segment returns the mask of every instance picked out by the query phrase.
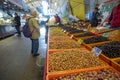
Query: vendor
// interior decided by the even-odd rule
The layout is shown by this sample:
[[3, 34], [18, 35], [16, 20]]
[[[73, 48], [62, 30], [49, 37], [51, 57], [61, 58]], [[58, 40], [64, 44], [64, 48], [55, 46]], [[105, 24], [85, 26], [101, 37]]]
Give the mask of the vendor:
[[100, 15], [98, 11], [99, 9], [96, 7], [93, 12], [92, 15], [92, 17], [90, 21], [91, 27], [97, 27], [98, 25], [99, 18], [98, 20], [98, 18]]
[[115, 6], [112, 11], [111, 15], [110, 15], [108, 23], [109, 23], [112, 29], [120, 29], [120, 0], [118, 0], [118, 5]]

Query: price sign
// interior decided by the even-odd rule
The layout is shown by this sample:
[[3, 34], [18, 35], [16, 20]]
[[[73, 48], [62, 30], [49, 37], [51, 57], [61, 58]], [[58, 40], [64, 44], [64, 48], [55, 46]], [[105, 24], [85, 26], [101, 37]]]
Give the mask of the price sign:
[[84, 43], [83, 42], [82, 38], [81, 40], [80, 38], [77, 42], [80, 44]]
[[73, 36], [72, 34], [70, 38], [73, 38]]
[[109, 34], [108, 33], [104, 33], [103, 36], [105, 37], [109, 37]]
[[95, 30], [90, 31], [93, 33], [95, 33]]
[[101, 54], [102, 50], [97, 47], [95, 47], [92, 49], [92, 53], [97, 56], [99, 56]]

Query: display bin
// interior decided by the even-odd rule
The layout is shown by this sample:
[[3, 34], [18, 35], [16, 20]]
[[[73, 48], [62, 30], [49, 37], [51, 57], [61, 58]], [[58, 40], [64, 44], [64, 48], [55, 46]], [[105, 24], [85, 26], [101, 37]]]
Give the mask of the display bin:
[[86, 32], [81, 32], [81, 33], [69, 34], [67, 33], [68, 36], [72, 36], [73, 34], [73, 36], [85, 33]]
[[[83, 43], [83, 44], [88, 50], [92, 51], [93, 47], [97, 46], [102, 44], [112, 42], [110, 41], [106, 41], [108, 42], [103, 42], [92, 44], [88, 44], [90, 45]], [[100, 59], [104, 61], [110, 65], [111, 63], [111, 59], [107, 57], [103, 54], [101, 53], [99, 56]]]
[[[72, 40], [74, 41], [56, 41], [55, 42], [53, 41], [49, 42], [48, 46], [48, 50], [59, 50], [70, 49], [74, 48], [75, 49], [86, 48], [84, 46], [77, 43], [76, 41]], [[49, 44], [50, 46], [51, 44], [55, 44], [58, 45], [58, 47], [56, 48], [50, 48]], [[66, 47], [63, 47], [63, 45], [60, 44], [59, 45], [56, 43], [60, 43], [59, 42], [64, 44], [64, 45]], [[69, 43], [71, 46], [67, 45], [66, 44]], [[74, 44], [74, 42], [75, 42], [75, 45]], [[72, 44], [72, 42], [73, 42], [73, 43]], [[65, 44], [64, 43], [67, 43]], [[61, 45], [61, 48], [60, 46]], [[73, 45], [74, 45], [74, 46], [72, 46]], [[76, 47], [76, 45], [77, 45], [77, 46]]]
[[92, 47], [100, 45], [107, 43], [113, 42], [111, 41], [103, 41], [105, 42], [101, 42], [90, 44], [86, 44], [86, 46], [91, 46]]
[[[47, 59], [47, 64], [46, 68], [47, 74], [56, 74], [69, 72], [80, 71], [90, 70], [95, 69], [107, 67], [109, 66], [105, 61], [101, 60], [99, 61], [103, 62], [104, 65], [100, 66], [92, 67], [80, 69], [66, 70], [61, 71], [49, 72], [49, 55], [54, 53], [55, 52], [60, 52], [64, 50], [48, 50], [47, 52], [47, 56], [46, 59], [47, 57], [46, 61]], [[73, 50], [88, 50], [85, 48], [81, 48], [79, 49], [72, 49]], [[72, 50], [70, 49], [64, 49], [65, 51]]]
[[120, 62], [120, 56], [119, 58], [113, 59], [112, 58], [111, 65], [111, 66], [120, 72], [120, 64], [117, 63]]
[[49, 74], [46, 76], [46, 80], [56, 80], [53, 78], [63, 77], [64, 76], [68, 76], [76, 74], [79, 74], [85, 72], [89, 72], [96, 71], [96, 72], [101, 70], [104, 69], [110, 70], [114, 73], [120, 75], [120, 72], [119, 72], [113, 68], [109, 66], [105, 66], [107, 67], [99, 67], [86, 69], [78, 70], [70, 71], [62, 73], [59, 73]]
[[73, 41], [74, 40], [67, 36], [52, 36], [49, 38], [49, 42], [62, 41], [67, 41], [65, 40], [69, 41]]

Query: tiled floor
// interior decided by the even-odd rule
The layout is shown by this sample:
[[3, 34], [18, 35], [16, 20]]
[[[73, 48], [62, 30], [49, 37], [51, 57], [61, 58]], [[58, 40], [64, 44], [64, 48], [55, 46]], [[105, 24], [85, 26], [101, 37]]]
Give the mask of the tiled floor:
[[[41, 70], [36, 64], [37, 61], [41, 60], [41, 58], [45, 58], [46, 51], [45, 36], [45, 31], [44, 26], [42, 26], [40, 32], [41, 30], [41, 36], [39, 40], [40, 40], [39, 49], [40, 56], [36, 57], [33, 57], [30, 52], [31, 46], [31, 41], [29, 39], [25, 38], [22, 36], [21, 38], [16, 36], [15, 35], [11, 37], [0, 41], [0, 80], [42, 80], [43, 76], [43, 71], [44, 73], [43, 69]], [[41, 64], [42, 63], [38, 64], [41, 65]]]

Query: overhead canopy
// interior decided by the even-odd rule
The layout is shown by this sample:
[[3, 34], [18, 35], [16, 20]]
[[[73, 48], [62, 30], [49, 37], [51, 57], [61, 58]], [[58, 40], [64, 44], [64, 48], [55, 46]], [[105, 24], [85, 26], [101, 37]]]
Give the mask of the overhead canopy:
[[80, 19], [85, 19], [85, 14], [84, 5], [84, 1], [82, 0], [70, 0], [70, 5], [72, 12], [73, 15]]

